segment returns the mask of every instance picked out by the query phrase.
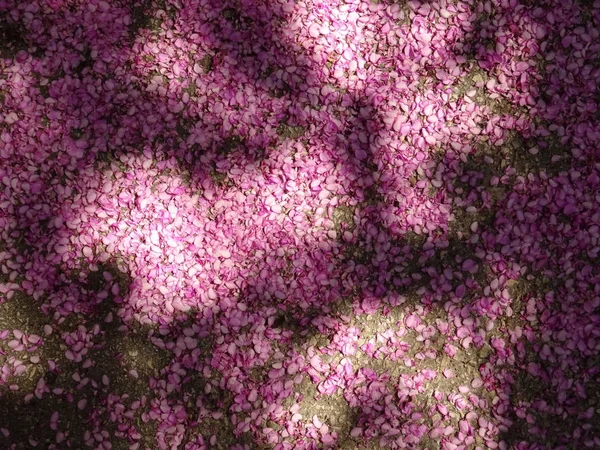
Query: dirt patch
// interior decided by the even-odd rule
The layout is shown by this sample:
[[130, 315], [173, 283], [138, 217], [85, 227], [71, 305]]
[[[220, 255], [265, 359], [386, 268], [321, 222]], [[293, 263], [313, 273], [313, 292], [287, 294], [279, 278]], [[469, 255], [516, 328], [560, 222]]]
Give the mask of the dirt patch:
[[[144, 0], [141, 2], [136, 2], [131, 8], [131, 13], [130, 36], [133, 40], [136, 37], [141, 29], [146, 29], [152, 32], [157, 33], [161, 30], [162, 20], [153, 13], [151, 0]], [[159, 1], [157, 5], [160, 8], [164, 8], [164, 2]]]
[[0, 58], [14, 58], [16, 54], [20, 51], [28, 49], [28, 44], [26, 38], [26, 30], [20, 24], [3, 20], [0, 20]]
[[356, 227], [354, 219], [355, 212], [355, 208], [347, 205], [339, 205], [334, 209], [333, 213], [332, 218], [334, 229], [338, 235], [344, 231], [353, 231]]
[[198, 62], [198, 63], [203, 70], [205, 74], [206, 74], [210, 73], [213, 69], [213, 57], [210, 55], [204, 55]]
[[320, 395], [315, 386], [306, 376], [302, 383], [296, 387], [296, 392], [300, 394], [301, 398], [299, 412], [302, 416], [302, 421], [306, 423], [310, 423], [314, 421], [315, 416], [323, 423], [327, 424], [331, 432], [336, 432], [338, 435], [338, 446], [335, 448], [344, 449], [348, 449], [356, 448], [356, 441], [350, 436], [350, 432], [356, 424], [359, 412], [356, 408], [352, 408], [339, 392], [334, 395]]
[[283, 139], [289, 139], [296, 140], [300, 138], [306, 134], [306, 128], [302, 126], [291, 126], [281, 122], [278, 126], [276, 131], [279, 137]]

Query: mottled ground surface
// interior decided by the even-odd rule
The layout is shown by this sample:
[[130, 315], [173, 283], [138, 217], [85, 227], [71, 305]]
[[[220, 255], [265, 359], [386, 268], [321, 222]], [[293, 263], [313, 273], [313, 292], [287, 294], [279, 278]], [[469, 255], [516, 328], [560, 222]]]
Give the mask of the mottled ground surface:
[[380, 449], [579, 449], [600, 447], [600, 265], [600, 142], [599, 109], [600, 1], [272, 1], [160, 0], [150, 1], [0, 0], [0, 449]]

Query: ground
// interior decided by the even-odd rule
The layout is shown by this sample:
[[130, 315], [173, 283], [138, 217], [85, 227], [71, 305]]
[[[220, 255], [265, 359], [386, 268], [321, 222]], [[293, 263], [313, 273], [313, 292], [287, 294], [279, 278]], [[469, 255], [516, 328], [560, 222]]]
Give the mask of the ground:
[[411, 448], [420, 449], [578, 449], [600, 447], [598, 374], [600, 165], [597, 87], [600, 15], [599, 2], [362, 1], [116, 1], [0, 1], [0, 445], [1, 449], [357, 449]]

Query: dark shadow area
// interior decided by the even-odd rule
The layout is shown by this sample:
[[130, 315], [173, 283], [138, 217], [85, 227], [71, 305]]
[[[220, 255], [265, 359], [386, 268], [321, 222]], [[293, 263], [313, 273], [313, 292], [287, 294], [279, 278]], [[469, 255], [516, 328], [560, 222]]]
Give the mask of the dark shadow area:
[[[155, 426], [142, 419], [142, 412], [147, 413], [151, 398], [147, 396], [150, 377], [157, 377], [170, 360], [167, 352], [153, 345], [148, 339], [151, 331], [133, 323], [125, 324], [118, 315], [118, 306], [127, 294], [130, 279], [118, 269], [116, 262], [107, 261], [92, 268], [90, 273], [63, 273], [59, 270], [54, 274], [57, 281], [54, 287], [56, 292], [68, 290], [75, 299], [86, 302], [84, 312], [54, 322], [42, 312], [35, 301], [21, 294], [1, 305], [2, 313], [1, 327], [27, 342], [27, 336], [35, 336], [37, 345], [27, 349], [28, 355], [19, 365], [28, 365], [26, 373], [14, 380], [19, 389], [4, 391], [0, 405], [0, 424], [11, 434], [5, 437], [18, 448], [85, 448], [91, 445], [99, 445], [108, 438], [114, 448], [126, 449], [140, 438], [138, 432], [143, 438], [156, 434]], [[116, 417], [123, 419], [123, 414], [129, 415], [130, 428], [116, 427]], [[153, 442], [142, 440], [141, 445], [152, 446]], [[111, 436], [100, 436], [108, 430]], [[33, 392], [25, 397], [23, 392]]]
[[[45, 61], [39, 68], [49, 81], [39, 93], [48, 99], [67, 98], [72, 111], [88, 111], [86, 124], [79, 113], [66, 112], [50, 130], [71, 129], [61, 140], [73, 156], [55, 151], [38, 194], [24, 197], [21, 205], [12, 205], [12, 238], [23, 262], [53, 257], [52, 249], [71, 232], [47, 224], [65, 212], [42, 207], [53, 202], [50, 187], [58, 184], [75, 185], [79, 174], [104, 165], [119, 165], [121, 156], [146, 151], [164, 161], [174, 158], [196, 189], [213, 188], [218, 193], [236, 185], [230, 169], [267, 160], [282, 140], [310, 142], [311, 134], [325, 133], [343, 171], [352, 181], [352, 203], [339, 205], [324, 213], [336, 237], [326, 241], [330, 257], [318, 245], [295, 248], [291, 242], [281, 246], [291, 254], [265, 254], [250, 261], [249, 275], [239, 282], [238, 300], [243, 300], [257, 322], [240, 325], [238, 333], [249, 339], [251, 327], [264, 326], [280, 348], [329, 345], [342, 316], [378, 310], [405, 312], [420, 306], [449, 321], [488, 314], [500, 317], [496, 338], [524, 325], [528, 300], [544, 298], [555, 330], [560, 330], [562, 310], [556, 299], [567, 299], [562, 308], [578, 301], [568, 279], [556, 278], [565, 264], [589, 272], [588, 286], [598, 282], [597, 257], [574, 253], [566, 240], [590, 224], [551, 204], [529, 207], [540, 223], [536, 230], [509, 230], [510, 220], [530, 224], [513, 205], [526, 205], [545, 196], [541, 172], [558, 176], [569, 168], [596, 164], [597, 160], [573, 159], [568, 148], [576, 144], [553, 134], [542, 136], [518, 129], [506, 144], [495, 147], [484, 143], [463, 157], [452, 149], [439, 149], [439, 161], [409, 169], [415, 174], [404, 189], [420, 191], [421, 198], [451, 205], [455, 220], [432, 233], [407, 232], [392, 216], [403, 214], [402, 202], [378, 182], [385, 168], [379, 156], [383, 117], [373, 96], [361, 89], [339, 96], [343, 121], [311, 132], [303, 127], [304, 113], [293, 107], [310, 99], [306, 81], [315, 76], [301, 60], [312, 55], [278, 45], [279, 22], [286, 14], [282, 11], [266, 11], [263, 17], [247, 17], [241, 4], [210, 2], [214, 28], [181, 31], [207, 34], [215, 49], [192, 49], [196, 55], [178, 78], [155, 62], [167, 49], [159, 49], [154, 58], [135, 56], [159, 34], [195, 15], [193, 6], [180, 11], [171, 4], [137, 2], [130, 8], [132, 20], [125, 32], [135, 43], [117, 40], [101, 50], [109, 53], [95, 56], [95, 40], [102, 37], [89, 30], [74, 30], [73, 35], [89, 32], [81, 44], [64, 50], [64, 60]], [[58, 325], [64, 340], [77, 338], [79, 325], [92, 334], [87, 357], [96, 363], [86, 368], [66, 360], [58, 370], [38, 374], [39, 386], [59, 386], [94, 402], [78, 408], [79, 399], [51, 393], [24, 402], [21, 390], [1, 396], [0, 423], [24, 449], [31, 438], [48, 447], [62, 429], [72, 448], [81, 448], [93, 433], [107, 428], [117, 439], [112, 448], [126, 448], [138, 439], [133, 434], [152, 427], [154, 419], [146, 415], [152, 402], [184, 406], [185, 419], [173, 418], [173, 427], [185, 427], [184, 440], [197, 431], [207, 439], [212, 433], [225, 440], [238, 433], [230, 417], [245, 417], [234, 386], [216, 382], [220, 368], [244, 363], [241, 356], [231, 356], [231, 361], [214, 360], [214, 349], [232, 342], [213, 342], [213, 331], [229, 322], [231, 295], [224, 295], [215, 313], [197, 312], [177, 313], [175, 322], [146, 327], [118, 318], [131, 281], [112, 259], [81, 276], [71, 274], [71, 263], [58, 260], [48, 280], [57, 301], [45, 314], [66, 309], [62, 296], [69, 295], [77, 304], [71, 327], [68, 319]], [[498, 348], [473, 362], [483, 375], [503, 366], [513, 381], [504, 393], [510, 405], [504, 417], [514, 422], [499, 434], [513, 449], [521, 441], [537, 441], [541, 445], [568, 445], [566, 437], [582, 418], [582, 404], [563, 404], [551, 394], [561, 378], [559, 363], [538, 357], [544, 345], [534, 328], [513, 364]], [[208, 77], [223, 66], [236, 69], [230, 88], [261, 77], [261, 88], [275, 106], [265, 124], [246, 129], [209, 112], [218, 106], [207, 104], [192, 113], [168, 98], [173, 91], [201, 104], [202, 91], [190, 74]], [[483, 71], [492, 71], [495, 24], [486, 18], [476, 21], [463, 47], [466, 64], [478, 64]], [[19, 59], [18, 51], [28, 49], [28, 42], [51, 40], [42, 32], [29, 38], [18, 19], [1, 21], [0, 34], [9, 44], [0, 56]], [[371, 425], [389, 404], [373, 401], [367, 387], [352, 411], [356, 427]], [[515, 269], [510, 301], [485, 292], [502, 265], [528, 267], [524, 274]], [[586, 407], [598, 406], [597, 362], [590, 358], [578, 374], [588, 393]], [[265, 377], [266, 360], [246, 370], [237, 379], [249, 391], [277, 383]], [[134, 409], [133, 404], [145, 395], [149, 385], [163, 394], [135, 408], [129, 429], [110, 429], [116, 417]], [[111, 96], [96, 98], [83, 86], [64, 81], [78, 77], [114, 84]], [[527, 239], [517, 239], [528, 232], [553, 236], [543, 250], [549, 256], [541, 264]], [[521, 408], [543, 408], [539, 436], [521, 414]], [[56, 335], [45, 342], [44, 359], [61, 358], [65, 351]], [[146, 373], [129, 374], [127, 358], [140, 358], [151, 363]], [[411, 399], [401, 399], [394, 414], [400, 418], [428, 405], [411, 405]], [[49, 319], [27, 306], [33, 332]], [[250, 448], [260, 448], [262, 436], [243, 435], [237, 439]], [[298, 63], [295, 73], [277, 65], [291, 53]], [[59, 411], [57, 430], [35, 426], [41, 422], [51, 422], [53, 412]], [[522, 185], [539, 181], [541, 187], [532, 194], [523, 193]], [[284, 390], [266, 401], [279, 405], [290, 392]], [[340, 448], [357, 442], [347, 435], [340, 437]], [[437, 191], [426, 192], [433, 178], [442, 182]], [[152, 437], [181, 432], [151, 429]], [[50, 120], [53, 109], [50, 105], [39, 120]], [[240, 101], [237, 114], [253, 107]], [[536, 156], [523, 152], [536, 146], [541, 150]], [[293, 282], [304, 283], [305, 292], [292, 288]], [[513, 320], [503, 316], [508, 306], [513, 310]], [[309, 276], [310, 271], [324, 274], [318, 281]], [[552, 89], [539, 85], [540, 98]], [[5, 305], [30, 301], [16, 297]], [[79, 142], [94, 142], [94, 147], [79, 147]], [[598, 429], [590, 428], [587, 436], [598, 436]], [[484, 342], [474, 344], [479, 350], [490, 345]], [[494, 376], [490, 375], [488, 389], [493, 390]], [[301, 297], [310, 290], [310, 304]], [[537, 363], [534, 376], [526, 370]], [[145, 62], [135, 69], [127, 64]], [[500, 181], [489, 189], [493, 177]]]

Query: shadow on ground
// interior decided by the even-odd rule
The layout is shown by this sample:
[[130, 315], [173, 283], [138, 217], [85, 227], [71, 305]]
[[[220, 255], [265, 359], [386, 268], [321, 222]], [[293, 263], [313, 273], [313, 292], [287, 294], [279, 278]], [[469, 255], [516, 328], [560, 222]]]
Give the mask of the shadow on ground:
[[[265, 279], [249, 276], [240, 295], [256, 312], [273, 309], [268, 326], [281, 344], [301, 348], [326, 345], [331, 339], [326, 322], [360, 311], [362, 297], [401, 314], [420, 305], [451, 321], [455, 315], [478, 316], [475, 304], [493, 278], [494, 263], [483, 258], [488, 250], [500, 252], [506, 243], [494, 240], [514, 211], [506, 206], [520, 179], [543, 170], [554, 175], [580, 162], [570, 160], [569, 146], [553, 135], [546, 138], [546, 150], [535, 156], [522, 151], [532, 148], [532, 137], [516, 134], [498, 149], [483, 144], [464, 161], [440, 148], [440, 156], [420, 176], [424, 181], [438, 176], [444, 185], [430, 193], [433, 202], [450, 200], [456, 220], [438, 235], [396, 234], [382, 225], [390, 213], [389, 193], [378, 190], [377, 108], [363, 91], [350, 94], [345, 112], [351, 111], [345, 124], [332, 132], [331, 146], [342, 153], [357, 192], [356, 204], [337, 206], [329, 218], [339, 239], [332, 241], [334, 260], [325, 261], [317, 248], [298, 249], [313, 266], [322, 267], [326, 275], [321, 285], [314, 285], [314, 306], [307, 308], [276, 296], [280, 286], [271, 284], [272, 277], [281, 276], [284, 283], [304, 278], [303, 268], [276, 254], [255, 269], [278, 270]], [[18, 448], [29, 448], [35, 440], [43, 447], [60, 438], [55, 429], [36, 426], [41, 422], [53, 423], [52, 414], [58, 411], [57, 426], [74, 449], [83, 446], [91, 433], [108, 430], [113, 448], [128, 448], [139, 432], [146, 440], [156, 435], [148, 405], [165, 399], [145, 397], [149, 387], [165, 383], [161, 370], [172, 364], [173, 348], [161, 350], [159, 342], [176, 342], [190, 326], [201, 337], [201, 367], [219, 367], [212, 357], [211, 329], [221, 320], [218, 315], [207, 321], [203, 313], [172, 325], [168, 335], [159, 337], [158, 328], [122, 323], [118, 316], [120, 302], [126, 301], [129, 281], [113, 260], [84, 275], [72, 274], [65, 264], [56, 267], [56, 288], [88, 303], [78, 315], [58, 324], [39, 352], [40, 360], [60, 361], [55, 371], [36, 366], [16, 392], [5, 391], [0, 408], [0, 428], [7, 428]], [[125, 73], [95, 73], [97, 61], [92, 59], [93, 35], [89, 39], [90, 48], [65, 51], [80, 60], [69, 67], [43, 66], [50, 81], [41, 96], [74, 96], [74, 110], [85, 107], [83, 86], [65, 94], [65, 75], [120, 80], [115, 98], [98, 100], [86, 125], [75, 114], [62, 120], [72, 130], [63, 143], [94, 142], [98, 145], [78, 162], [56, 160], [56, 177], [44, 180], [48, 187], [63, 177], [73, 179], [88, 166], [118, 161], [121, 149], [148, 148], [155, 145], [176, 149], [171, 153], [189, 172], [193, 183], [208, 178], [219, 187], [228, 182], [218, 163], [238, 152], [249, 161], [261, 161], [281, 139], [301, 139], [307, 132], [291, 107], [303, 94], [304, 81], [312, 76], [304, 67], [296, 77], [276, 72], [282, 69], [256, 62], [257, 50], [248, 43], [260, 42], [260, 52], [276, 60], [290, 50], [277, 45], [277, 14], [271, 23], [243, 16], [239, 8], [212, 3], [215, 19], [227, 33], [210, 37], [237, 56], [227, 63], [238, 68], [242, 78], [264, 74], [264, 89], [283, 100], [268, 131], [258, 137], [236, 132], [215, 123], [207, 125], [215, 139], [198, 144], [194, 139], [201, 116], [174, 112], [161, 89], [149, 93], [142, 75], [160, 78], [170, 89], [194, 91], [194, 80], [184, 80], [180, 85], [158, 73], [143, 72], [131, 77]], [[186, 406], [187, 428], [200, 427], [203, 434], [220, 432], [225, 440], [234, 431], [230, 421], [212, 417], [219, 411], [232, 410], [233, 394], [224, 386], [214, 386], [194, 368], [187, 367], [176, 391], [164, 389], [165, 397]], [[516, 415], [519, 404], [553, 389], [549, 374], [532, 377], [522, 369], [535, 361], [538, 343], [533, 341], [512, 370], [515, 381], [509, 394], [514, 409], [506, 414], [515, 423], [500, 435], [509, 444], [532, 439], [526, 419]], [[516, 273], [511, 308], [515, 311], [514, 322], [503, 323], [505, 329], [522, 325], [521, 316], [527, 300], [562, 290], [567, 280], [554, 280], [543, 273], [556, 267], [549, 260], [546, 267], [529, 268], [530, 280]], [[32, 300], [18, 295], [1, 305], [0, 329], [44, 336], [44, 325], [52, 322]], [[132, 8], [131, 38], [151, 35], [148, 30], [172, 24], [178, 12], [172, 5], [137, 2]], [[22, 259], [45, 252], [49, 241], [40, 216], [36, 225], [14, 205], [15, 239], [22, 239]], [[2, 58], [15, 58], [33, 42], [18, 21], [2, 18], [0, 34], [10, 44], [3, 47]], [[478, 21], [467, 48], [472, 66], [488, 58], [493, 23]], [[539, 435], [540, 444], [557, 445], [574, 425], [555, 413], [541, 427], [556, 431], [556, 435]], [[65, 340], [84, 338], [90, 366], [65, 359]], [[557, 262], [569, 258], [577, 268], [589, 263], [560, 242], [549, 246]], [[345, 431], [373, 419], [374, 404], [352, 410]], [[222, 55], [206, 53], [199, 65], [205, 76], [217, 68]], [[146, 109], [132, 113], [156, 118], [151, 131], [130, 119], [131, 108], [141, 105]], [[118, 42], [113, 56], [124, 61], [135, 61], [135, 47], [128, 49]], [[523, 249], [513, 248], [504, 262], [528, 266]], [[131, 412], [130, 429], [111, 429], [115, 416]], [[43, 193], [23, 200], [28, 206], [50, 203]], [[589, 406], [598, 405], [597, 386], [589, 381]], [[257, 448], [259, 437], [230, 437], [232, 443], [239, 439], [252, 448]], [[487, 189], [493, 176], [504, 180], [491, 192]], [[45, 392], [25, 402], [21, 392]], [[340, 445], [355, 445], [347, 434], [340, 437]], [[18, 367], [9, 348], [3, 358]], [[494, 355], [475, 362], [478, 367], [488, 364]], [[284, 288], [285, 299], [294, 299], [297, 294]], [[390, 307], [389, 298], [401, 298], [403, 303]], [[259, 386], [265, 380], [260, 372], [252, 383]], [[455, 295], [460, 285], [467, 287], [465, 296]], [[557, 400], [547, 393], [545, 402], [552, 405]], [[564, 412], [583, 410], [570, 404]], [[196, 419], [204, 414], [204, 429]], [[21, 316], [13, 324], [6, 318]], [[590, 373], [598, 365], [590, 360]], [[481, 231], [471, 231], [475, 221]], [[438, 288], [449, 289], [440, 297]], [[455, 308], [447, 309], [449, 299]]]

